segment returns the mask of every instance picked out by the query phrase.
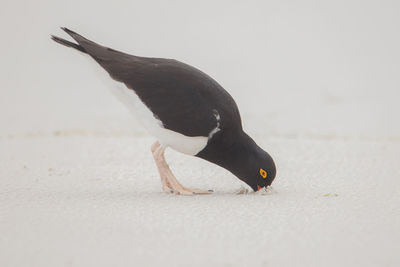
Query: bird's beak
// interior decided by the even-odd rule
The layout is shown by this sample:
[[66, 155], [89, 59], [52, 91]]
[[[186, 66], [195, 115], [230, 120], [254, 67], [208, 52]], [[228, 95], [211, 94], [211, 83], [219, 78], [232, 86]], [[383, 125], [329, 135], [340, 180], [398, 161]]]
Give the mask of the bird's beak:
[[257, 191], [256, 191], [257, 193], [260, 189], [264, 188], [258, 185], [257, 186]]

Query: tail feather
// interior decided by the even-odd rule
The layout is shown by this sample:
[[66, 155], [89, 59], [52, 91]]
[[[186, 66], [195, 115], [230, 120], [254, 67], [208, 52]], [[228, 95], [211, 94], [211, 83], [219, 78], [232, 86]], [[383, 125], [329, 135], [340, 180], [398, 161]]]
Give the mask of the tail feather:
[[66, 40], [62, 38], [53, 35], [52, 34], [51, 39], [58, 43], [63, 45], [69, 47], [76, 49], [84, 53], [87, 53], [85, 49], [80, 45]]
[[102, 49], [113, 50], [96, 43], [65, 27], [60, 28], [73, 38], [76, 42], [76, 43], [71, 42], [56, 36], [52, 36], [52, 39], [57, 42], [63, 45], [74, 48], [80, 51], [88, 54], [95, 58], [97, 60], [98, 60], [97, 55], [100, 47], [102, 51]]
[[85, 41], [89, 43], [95, 43], [85, 38], [79, 34], [65, 27], [61, 27], [61, 29], [67, 33], [69, 35], [76, 41], [79, 43], [83, 41]]

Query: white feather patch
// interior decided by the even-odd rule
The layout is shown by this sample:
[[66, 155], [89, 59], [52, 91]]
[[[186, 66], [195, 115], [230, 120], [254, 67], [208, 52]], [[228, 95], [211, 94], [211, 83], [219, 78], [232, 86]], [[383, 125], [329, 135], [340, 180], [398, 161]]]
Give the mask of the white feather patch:
[[133, 90], [129, 89], [123, 83], [117, 82], [112, 91], [113, 94], [125, 105], [150, 134], [156, 138], [163, 146], [170, 147], [175, 150], [188, 155], [195, 155], [201, 151], [207, 144], [208, 138], [202, 136], [190, 137], [168, 129], [164, 128], [162, 122], [156, 118], [149, 108], [143, 103]]
[[[217, 132], [220, 130], [219, 125], [220, 116], [216, 110], [214, 110], [214, 114], [217, 120], [217, 127], [211, 131], [208, 137], [200, 136], [192, 137], [186, 136], [177, 132], [164, 128], [162, 122], [156, 118], [149, 108], [144, 104], [133, 90], [128, 88], [124, 83], [116, 81], [107, 77], [109, 79], [104, 79], [105, 75], [100, 75], [103, 76], [103, 80], [106, 80], [113, 95], [128, 108], [128, 109], [151, 135], [155, 137], [163, 146], [168, 147], [185, 154], [191, 155], [195, 155], [205, 148], [209, 139]], [[96, 70], [102, 69], [102, 73], [106, 73], [106, 71], [97, 65]]]
[[221, 130], [220, 127], [220, 116], [217, 110], [215, 108], [214, 111], [213, 109], [214, 115], [217, 121], [217, 125], [216, 128], [215, 128], [209, 133], [208, 138], [209, 139], [211, 139], [215, 133], [216, 133]]

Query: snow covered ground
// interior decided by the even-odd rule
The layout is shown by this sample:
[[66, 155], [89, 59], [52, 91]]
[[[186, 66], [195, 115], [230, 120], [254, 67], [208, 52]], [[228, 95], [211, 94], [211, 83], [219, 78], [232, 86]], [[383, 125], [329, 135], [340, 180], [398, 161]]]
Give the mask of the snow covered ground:
[[[365, 266], [400, 266], [400, 169], [399, 164], [400, 142], [399, 106], [400, 70], [399, 4], [392, 1], [348, 1], [272, 1], [220, 2], [158, 1], [113, 1], [109, 3], [45, 1], [28, 3], [5, 1], [0, 12], [1, 47], [0, 80], [0, 266]], [[153, 141], [112, 96], [87, 59], [50, 41], [49, 34], [63, 35], [56, 26], [67, 26], [97, 41], [137, 55], [172, 57], [197, 66], [218, 80], [235, 98], [241, 111], [245, 130], [275, 158], [279, 173], [269, 195], [234, 194], [243, 184], [228, 172], [199, 159], [168, 151], [167, 159], [176, 175], [184, 185], [215, 190], [213, 195], [189, 197], [166, 195], [161, 192], [159, 178], [149, 149]]]
[[226, 172], [203, 161], [173, 153], [167, 154], [172, 168], [183, 184], [216, 191], [213, 195], [188, 197], [161, 194], [158, 177], [149, 150], [151, 139], [144, 137], [117, 135], [104, 136], [95, 134], [86, 136], [71, 133], [59, 136], [48, 135], [6, 138], [1, 139], [1, 182], [0, 207], [1, 215], [0, 266], [160, 266], [304, 266], [396, 266], [400, 259], [398, 252], [400, 236], [398, 151], [400, 146], [399, 142], [280, 138], [261, 138], [261, 143], [275, 154], [280, 171], [274, 187], [275, 192], [268, 195], [234, 195], [240, 186], [237, 180]]

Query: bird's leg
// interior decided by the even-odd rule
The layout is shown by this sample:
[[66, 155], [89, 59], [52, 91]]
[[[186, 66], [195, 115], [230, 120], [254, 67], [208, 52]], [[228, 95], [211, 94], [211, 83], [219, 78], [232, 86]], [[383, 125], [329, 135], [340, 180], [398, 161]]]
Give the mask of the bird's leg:
[[186, 188], [180, 184], [170, 169], [166, 161], [164, 156], [165, 148], [158, 143], [160, 142], [155, 142], [152, 146], [153, 157], [154, 157], [161, 179], [163, 185], [163, 189], [165, 192], [185, 195], [204, 194], [209, 194], [213, 191], [206, 191], [195, 189]]
[[162, 186], [163, 191], [167, 193], [172, 193], [174, 192], [171, 187], [167, 180], [165, 172], [163, 170], [162, 165], [160, 162], [159, 154], [158, 151], [161, 147], [160, 143], [157, 141], [151, 146], [151, 150], [160, 175]]
[[185, 195], [193, 195], [193, 192], [187, 191], [176, 180], [171, 182], [170, 180], [170, 176], [173, 175], [169, 168], [169, 167], [165, 160], [164, 153], [165, 149], [157, 140], [152, 146], [152, 150], [153, 156], [159, 172], [162, 184], [163, 191], [167, 193], [175, 193]]

